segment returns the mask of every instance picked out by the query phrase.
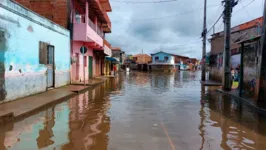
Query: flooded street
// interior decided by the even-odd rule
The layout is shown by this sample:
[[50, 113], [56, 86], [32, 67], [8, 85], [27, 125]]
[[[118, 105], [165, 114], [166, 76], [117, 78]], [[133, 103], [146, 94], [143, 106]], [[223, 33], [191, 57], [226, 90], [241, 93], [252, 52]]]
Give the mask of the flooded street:
[[215, 87], [202, 87], [200, 83], [200, 72], [178, 72], [174, 74], [163, 74], [130, 72], [131, 73], [121, 73], [117, 79], [110, 78], [105, 83], [55, 106], [53, 106], [23, 120], [1, 127], [0, 144], [0, 149], [22, 150], [41, 149], [86, 150], [195, 150], [210, 149], [214, 150], [223, 149], [265, 149], [266, 145], [266, 119], [251, 108], [225, 95], [223, 95], [215, 91]]

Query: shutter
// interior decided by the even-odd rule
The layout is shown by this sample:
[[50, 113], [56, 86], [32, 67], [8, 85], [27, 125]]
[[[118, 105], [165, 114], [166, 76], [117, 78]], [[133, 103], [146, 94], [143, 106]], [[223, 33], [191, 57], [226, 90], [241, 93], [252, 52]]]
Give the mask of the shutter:
[[47, 64], [47, 50], [48, 44], [40, 41], [39, 44], [39, 63], [42, 64]]

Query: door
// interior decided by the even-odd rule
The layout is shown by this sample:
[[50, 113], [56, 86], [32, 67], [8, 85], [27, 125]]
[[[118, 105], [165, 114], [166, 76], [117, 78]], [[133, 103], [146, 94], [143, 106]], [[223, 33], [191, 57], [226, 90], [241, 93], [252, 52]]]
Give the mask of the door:
[[47, 58], [47, 87], [49, 88], [54, 87], [54, 46], [48, 45]]
[[79, 53], [76, 53], [76, 78], [75, 76], [76, 81], [79, 81], [80, 79], [79, 75], [80, 69], [80, 62]]
[[89, 77], [92, 78], [93, 76], [93, 57], [89, 56]]

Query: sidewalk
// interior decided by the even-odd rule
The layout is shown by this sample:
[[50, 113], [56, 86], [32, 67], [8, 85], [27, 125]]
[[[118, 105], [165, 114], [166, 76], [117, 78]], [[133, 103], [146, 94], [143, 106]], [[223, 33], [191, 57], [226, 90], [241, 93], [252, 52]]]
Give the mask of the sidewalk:
[[100, 78], [96, 80], [91, 80], [93, 81], [88, 84], [91, 86], [75, 85], [70, 85], [58, 88], [45, 92], [27, 97], [1, 104], [0, 105], [0, 125], [3, 124], [21, 119], [31, 114], [40, 110], [41, 109], [63, 101], [68, 99], [78, 94], [87, 90], [92, 87], [104, 82], [105, 80]]
[[231, 96], [242, 102], [243, 102], [247, 104], [255, 109], [260, 113], [263, 113], [261, 114], [266, 115], [266, 103], [264, 102], [257, 102], [254, 100], [250, 98], [244, 97], [239, 97], [238, 94], [239, 93], [238, 90], [225, 91], [221, 89], [217, 89], [218, 92]]
[[215, 81], [211, 80], [203, 81], [199, 80], [201, 81], [199, 82], [205, 86], [222, 86], [222, 83]]
[[[95, 86], [101, 83], [105, 82], [106, 78], [107, 77], [101, 76], [103, 77], [97, 77], [94, 79], [86, 80], [85, 83], [86, 86]], [[81, 82], [77, 81], [78, 82], [73, 82], [72, 85], [84, 85], [84, 81]]]

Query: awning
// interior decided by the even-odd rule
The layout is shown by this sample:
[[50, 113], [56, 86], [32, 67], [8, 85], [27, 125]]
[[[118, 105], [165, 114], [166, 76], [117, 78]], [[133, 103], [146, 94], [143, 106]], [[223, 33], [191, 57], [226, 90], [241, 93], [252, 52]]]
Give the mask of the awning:
[[104, 58], [108, 61], [111, 61], [113, 63], [119, 63], [115, 58], [111, 57], [106, 57]]

